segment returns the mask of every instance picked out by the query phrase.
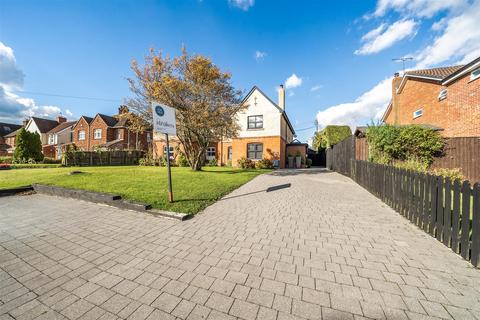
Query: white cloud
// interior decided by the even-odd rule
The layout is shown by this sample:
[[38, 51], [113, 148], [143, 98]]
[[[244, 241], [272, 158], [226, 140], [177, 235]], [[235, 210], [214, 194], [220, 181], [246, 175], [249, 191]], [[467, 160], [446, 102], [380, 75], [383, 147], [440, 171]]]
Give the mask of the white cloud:
[[72, 117], [73, 115], [73, 114], [68, 108], [67, 110], [66, 108], [65, 113], [68, 117]]
[[254, 55], [254, 57], [256, 61], [260, 61], [264, 60], [264, 58], [268, 55], [266, 54], [268, 53], [264, 52], [257, 50]]
[[375, 121], [380, 119], [386, 107], [390, 100], [391, 92], [391, 84], [392, 78], [387, 78], [368, 91], [363, 94], [353, 102], [336, 105], [328, 108], [317, 113], [316, 117], [320, 129], [328, 125], [349, 125], [352, 130], [358, 125], [369, 124], [372, 120]]
[[292, 89], [301, 86], [303, 81], [302, 78], [298, 77], [296, 74], [292, 74], [291, 76], [286, 79], [285, 85], [287, 89]]
[[245, 11], [249, 11], [247, 10], [254, 5], [254, 0], [229, 0], [229, 3], [234, 6], [239, 8]]
[[480, 1], [476, 1], [466, 10], [462, 13], [451, 18], [447, 21], [442, 34], [435, 38], [432, 44], [423, 49], [416, 57], [417, 63], [417, 68], [424, 68], [439, 64], [454, 59], [461, 63], [469, 62], [480, 55], [480, 29], [479, 25], [480, 17]]
[[385, 29], [387, 24], [383, 23], [378, 27], [376, 28], [371, 30], [363, 36], [362, 37], [362, 41], [368, 41], [378, 37]]
[[18, 68], [16, 64], [16, 60], [12, 49], [6, 46], [0, 41], [0, 84], [5, 88], [10, 89], [17, 89], [23, 87], [24, 76], [23, 72]]
[[[420, 50], [416, 56], [417, 64], [414, 68], [427, 68], [439, 65], [449, 65], [453, 63], [467, 63], [480, 56], [480, 28], [477, 27], [480, 20], [480, 0], [476, 0], [467, 4], [463, 1], [409, 0], [380, 0], [376, 10], [383, 15], [389, 9], [404, 13], [404, 17], [409, 16], [426, 17], [435, 12], [443, 10], [450, 10], [446, 16], [440, 20], [433, 23], [432, 29], [441, 33], [428, 46]], [[380, 82], [353, 102], [335, 105], [317, 113], [318, 123], [323, 127], [329, 124], [347, 124], [353, 127], [367, 123], [371, 120], [377, 120], [381, 118], [391, 98], [391, 78]], [[381, 33], [376, 31], [371, 34]]]
[[61, 108], [54, 106], [38, 106], [33, 99], [19, 96], [10, 91], [15, 90], [21, 90], [23, 86], [24, 76], [23, 72], [18, 68], [12, 48], [11, 48], [0, 42], [0, 120], [19, 123], [24, 118], [34, 116], [53, 118], [61, 112]]
[[416, 35], [417, 24], [414, 20], [410, 19], [408, 20], [401, 20], [397, 21], [391, 25], [384, 31], [385, 27], [383, 24], [367, 33], [362, 37], [362, 41], [366, 41], [361, 48], [353, 52], [358, 55], [367, 55], [377, 53], [392, 46], [397, 42], [407, 37]]
[[429, 18], [441, 11], [448, 11], [460, 9], [464, 7], [468, 4], [469, 0], [379, 0], [374, 15], [378, 17], [384, 16], [390, 9], [405, 15], [425, 18]]
[[315, 85], [309, 90], [312, 92], [314, 92], [319, 90], [324, 86], [320, 85]]

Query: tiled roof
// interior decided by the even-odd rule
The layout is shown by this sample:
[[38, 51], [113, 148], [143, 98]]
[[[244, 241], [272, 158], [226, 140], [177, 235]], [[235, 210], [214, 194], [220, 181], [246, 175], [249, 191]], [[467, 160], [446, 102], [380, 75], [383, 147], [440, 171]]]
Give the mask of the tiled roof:
[[92, 121], [94, 119], [92, 117], [82, 116], [89, 125]]
[[46, 133], [58, 125], [58, 122], [54, 120], [44, 119], [42, 118], [32, 117], [32, 121], [34, 121], [38, 128], [41, 133]]
[[118, 121], [115, 125], [115, 127], [126, 127], [128, 120], [126, 117], [116, 116], [114, 117], [118, 119]]
[[57, 126], [52, 129], [48, 132], [49, 134], [56, 133], [65, 129], [69, 127], [74, 125], [77, 122], [75, 121], [68, 121], [70, 122], [65, 122], [61, 123]]
[[447, 77], [458, 70], [464, 66], [462, 65], [456, 65], [458, 66], [441, 67], [428, 69], [416, 70], [408, 71], [405, 73], [406, 75], [419, 76], [434, 78], [438, 80], [441, 80]]
[[110, 127], [112, 127], [116, 125], [118, 121], [118, 120], [113, 117], [102, 114], [98, 114], [98, 116], [102, 118], [105, 123]]
[[12, 133], [22, 127], [21, 125], [5, 123], [0, 122], [0, 136], [2, 137]]

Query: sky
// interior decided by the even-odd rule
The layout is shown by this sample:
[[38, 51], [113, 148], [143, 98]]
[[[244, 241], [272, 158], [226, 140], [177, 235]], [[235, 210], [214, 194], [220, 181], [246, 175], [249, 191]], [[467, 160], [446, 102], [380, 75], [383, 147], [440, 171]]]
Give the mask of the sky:
[[56, 117], [60, 112], [70, 119], [102, 113], [113, 115], [124, 99], [131, 96], [126, 78], [133, 76], [130, 65], [133, 58], [141, 63], [150, 48], [158, 49], [168, 56], [178, 56], [183, 45], [190, 53], [206, 55], [223, 70], [232, 73], [232, 84], [246, 94], [255, 84], [276, 102], [278, 85], [286, 84], [286, 110], [301, 142], [308, 141], [316, 130], [315, 119], [320, 129], [329, 124], [346, 124], [352, 127], [379, 121], [391, 97], [391, 76], [402, 69], [402, 64], [391, 59], [411, 56], [406, 63], [407, 70], [467, 63], [480, 55], [480, 0], [341, 0], [337, 1], [277, 0], [207, 0], [143, 1], [125, 0], [100, 1], [90, 0], [51, 1], [45, 0], [1, 0], [0, 5], [0, 121], [18, 123], [27, 116]]

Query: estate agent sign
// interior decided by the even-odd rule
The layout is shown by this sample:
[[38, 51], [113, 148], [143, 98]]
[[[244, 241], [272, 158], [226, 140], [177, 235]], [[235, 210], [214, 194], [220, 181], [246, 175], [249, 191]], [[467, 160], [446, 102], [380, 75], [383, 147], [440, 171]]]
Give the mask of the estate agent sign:
[[165, 134], [166, 141], [167, 159], [167, 171], [169, 188], [168, 195], [168, 201], [173, 203], [173, 197], [172, 184], [170, 162], [169, 134], [176, 135], [176, 124], [175, 109], [167, 106], [163, 104], [156, 102], [152, 102], [152, 107], [154, 127], [154, 132], [161, 133]]
[[163, 104], [157, 102], [153, 102], [152, 105], [153, 116], [154, 126], [154, 131], [160, 133], [168, 134], [172, 135], [176, 135], [176, 126], [175, 109], [167, 106]]

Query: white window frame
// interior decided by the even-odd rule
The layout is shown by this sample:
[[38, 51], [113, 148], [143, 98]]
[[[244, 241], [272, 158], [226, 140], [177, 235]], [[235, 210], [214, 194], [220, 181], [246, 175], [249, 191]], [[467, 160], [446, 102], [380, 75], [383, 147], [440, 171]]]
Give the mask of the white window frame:
[[216, 155], [216, 148], [214, 147], [208, 147], [206, 153], [206, 158], [207, 160], [211, 160], [215, 159]]
[[54, 134], [49, 134], [48, 140], [48, 144], [51, 145], [55, 144], [55, 138]]
[[[102, 129], [94, 129], [94, 139], [97, 140], [102, 138]], [[99, 135], [96, 134], [99, 133]]]
[[84, 141], [85, 139], [85, 130], [80, 130], [78, 133], [78, 140], [80, 141]]
[[121, 129], [117, 129], [116, 136], [116, 140], [121, 140], [122, 132], [121, 134]]
[[472, 81], [476, 79], [480, 78], [480, 68], [478, 68], [476, 69], [471, 72], [470, 79], [470, 81]]
[[232, 160], [233, 155], [233, 151], [232, 146], [228, 146], [230, 147], [227, 147], [227, 160]]
[[415, 110], [413, 113], [413, 119], [415, 119], [421, 117], [423, 114], [423, 108], [422, 108]]
[[439, 94], [438, 96], [438, 100], [441, 101], [447, 98], [448, 91], [446, 90], [448, 89], [442, 89]]
[[[250, 115], [252, 116], [247, 116], [247, 129], [249, 130], [262, 129], [264, 128], [263, 123], [264, 125], [263, 119], [263, 115]], [[251, 125], [252, 123], [252, 127]]]

